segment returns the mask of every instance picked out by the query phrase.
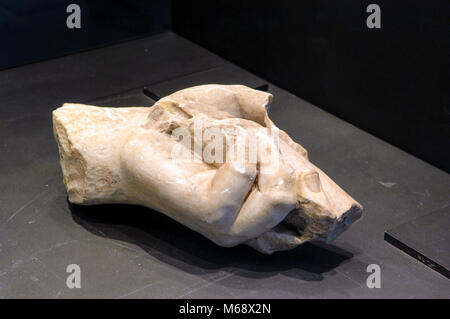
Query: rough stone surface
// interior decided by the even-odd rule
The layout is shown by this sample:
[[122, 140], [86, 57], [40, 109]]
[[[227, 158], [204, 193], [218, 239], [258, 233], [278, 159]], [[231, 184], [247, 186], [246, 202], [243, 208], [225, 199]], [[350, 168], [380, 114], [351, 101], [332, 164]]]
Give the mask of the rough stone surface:
[[[203, 85], [182, 90], [161, 99], [151, 107], [110, 108], [67, 103], [53, 112], [53, 126], [60, 153], [60, 161], [70, 202], [83, 205], [107, 203], [126, 203], [143, 205], [161, 212], [202, 234], [219, 245], [229, 247], [245, 243], [264, 253], [291, 249], [308, 240], [332, 241], [362, 214], [362, 207], [323, 172], [309, 161], [306, 150], [273, 124], [266, 112], [272, 99], [271, 94], [239, 85]], [[227, 154], [246, 154], [243, 158], [228, 158]], [[181, 153], [191, 155], [190, 160], [173, 155]], [[180, 137], [180, 132], [190, 132], [189, 139]], [[256, 132], [256, 140], [248, 132]], [[256, 148], [254, 161], [250, 158]], [[222, 144], [224, 154], [218, 152]]]

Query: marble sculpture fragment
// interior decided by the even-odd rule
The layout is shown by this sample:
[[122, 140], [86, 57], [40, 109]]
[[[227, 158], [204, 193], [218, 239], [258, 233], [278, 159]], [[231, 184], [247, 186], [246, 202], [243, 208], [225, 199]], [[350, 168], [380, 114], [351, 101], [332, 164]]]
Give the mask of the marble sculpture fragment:
[[346, 193], [323, 172], [308, 160], [307, 151], [276, 126], [268, 117], [267, 110], [272, 98], [271, 94], [239, 85], [204, 85], [181, 90], [161, 99], [150, 107], [102, 107], [67, 103], [53, 111], [53, 130], [59, 149], [63, 178], [70, 202], [82, 205], [110, 203], [123, 203], [143, 205], [165, 214], [208, 238], [220, 246], [229, 247], [244, 243], [266, 254], [291, 249], [307, 241], [320, 240], [330, 243], [362, 215], [362, 206]]

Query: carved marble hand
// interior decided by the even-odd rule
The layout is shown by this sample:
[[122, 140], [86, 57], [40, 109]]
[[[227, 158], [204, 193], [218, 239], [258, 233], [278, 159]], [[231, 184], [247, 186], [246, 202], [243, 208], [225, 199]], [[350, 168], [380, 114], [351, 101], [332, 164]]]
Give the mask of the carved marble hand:
[[70, 202], [85, 205], [105, 203], [126, 203], [143, 205], [161, 212], [202, 234], [219, 245], [228, 247], [245, 243], [264, 253], [293, 248], [306, 241], [316, 239], [330, 242], [362, 215], [362, 207], [327, 176], [310, 162], [305, 149], [276, 127], [266, 113], [272, 98], [271, 94], [239, 85], [203, 85], [182, 90], [159, 100], [151, 107], [110, 108], [67, 103], [53, 112], [54, 134], [59, 147], [61, 165]]

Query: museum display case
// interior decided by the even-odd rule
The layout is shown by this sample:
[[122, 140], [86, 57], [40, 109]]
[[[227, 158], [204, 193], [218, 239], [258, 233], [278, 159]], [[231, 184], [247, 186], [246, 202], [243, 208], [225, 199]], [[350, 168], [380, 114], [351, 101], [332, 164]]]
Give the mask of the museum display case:
[[[249, 19], [234, 39], [227, 32], [235, 29], [234, 22], [226, 29], [222, 15], [203, 33], [195, 31], [208, 22], [212, 14], [190, 20], [192, 27], [181, 29], [186, 20], [180, 17], [180, 10], [188, 11], [179, 1], [156, 1], [157, 5], [131, 1], [129, 5], [87, 6], [87, 1], [80, 1], [81, 28], [69, 28], [65, 24], [74, 11], [65, 11], [70, 2], [59, 4], [0, 5], [6, 39], [12, 44], [0, 52], [0, 298], [195, 298], [265, 299], [343, 298], [449, 298], [450, 177], [438, 151], [434, 160], [423, 140], [427, 125], [438, 124], [430, 129], [430, 141], [448, 141], [448, 113], [433, 122], [436, 114], [443, 110], [442, 104], [426, 105], [432, 115], [403, 126], [406, 134], [422, 137], [410, 152], [390, 126], [397, 115], [381, 121], [379, 111], [363, 96], [395, 97], [392, 92], [398, 88], [398, 99], [392, 100], [393, 114], [407, 106], [398, 101], [423, 99], [425, 95], [444, 104], [449, 95], [445, 87], [437, 96], [430, 94], [437, 91], [401, 90], [395, 83], [384, 96], [384, 90], [377, 90], [376, 95], [355, 88], [355, 100], [349, 98], [350, 90], [340, 94], [336, 88], [351, 87], [357, 73], [361, 86], [374, 82], [361, 68], [363, 58], [341, 60], [352, 65], [346, 78], [345, 67], [329, 67], [326, 72], [318, 66], [314, 75], [307, 67], [303, 75], [295, 56], [278, 60], [259, 44], [258, 36], [277, 31], [275, 19], [265, 19], [264, 28]], [[196, 163], [172, 162], [168, 159], [176, 137], [169, 135], [183, 127], [194, 138], [195, 119], [203, 119], [201, 133], [205, 128], [221, 128], [225, 141], [230, 131], [224, 129], [235, 128], [234, 136], [249, 138], [243, 127], [265, 129], [260, 135], [271, 145], [270, 132], [278, 132], [277, 152], [262, 153], [251, 163], [221, 162], [202, 159]], [[309, 33], [317, 23], [328, 18], [321, 2], [303, 4], [310, 18], [297, 21], [306, 30], [298, 40], [311, 49], [304, 54], [312, 62], [317, 53], [328, 67], [335, 54], [323, 28], [319, 35]], [[366, 28], [367, 4], [358, 1], [348, 19], [355, 18], [362, 25], [358, 31], [382, 41], [384, 33], [395, 29], [388, 18], [381, 27], [383, 31]], [[286, 37], [265, 39], [279, 53], [292, 47]], [[23, 24], [22, 16], [47, 17], [43, 29]], [[265, 166], [278, 162], [270, 155], [281, 154], [279, 165], [267, 175], [261, 174]], [[364, 125], [385, 127], [393, 139], [389, 140]], [[430, 3], [418, 14], [427, 31]], [[427, 75], [441, 72], [435, 65], [442, 54], [436, 53], [436, 61], [430, 62]], [[412, 104], [407, 119], [426, 112]], [[271, 12], [271, 4], [253, 8], [261, 15]], [[395, 9], [396, 5], [380, 2], [381, 12]], [[36, 29], [32, 35], [40, 39], [27, 42], [26, 31]], [[411, 67], [426, 68], [426, 62], [411, 61]], [[203, 9], [220, 8], [226, 2], [211, 3]], [[338, 79], [334, 88], [319, 79]], [[341, 28], [333, 35], [354, 34]], [[15, 30], [14, 37], [6, 38], [8, 28]], [[233, 50], [222, 50], [226, 43], [234, 44]], [[207, 147], [202, 141], [198, 150], [202, 155]], [[73, 41], [70, 45], [63, 40], [66, 33]], [[214, 29], [216, 40], [206, 35]], [[423, 123], [408, 131], [409, 124]], [[248, 42], [243, 46], [241, 36], [247, 36]], [[391, 65], [377, 65], [392, 71]], [[296, 89], [305, 89], [304, 97]]]

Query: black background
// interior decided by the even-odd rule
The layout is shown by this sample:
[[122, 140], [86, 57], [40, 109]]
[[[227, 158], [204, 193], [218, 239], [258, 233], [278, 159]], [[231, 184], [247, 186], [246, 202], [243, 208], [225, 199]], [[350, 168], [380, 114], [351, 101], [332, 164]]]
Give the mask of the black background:
[[[132, 0], [128, 1], [118, 0], [0, 0], [0, 70], [14, 66], [68, 54], [160, 32], [170, 27], [170, 1], [162, 0]], [[81, 29], [67, 29], [66, 20], [70, 13], [66, 13], [67, 6], [73, 3], [79, 5], [81, 10]]]
[[[448, 94], [450, 21], [449, 1], [403, 0], [399, 1], [321, 0], [234, 1], [226, 0], [169, 1], [59, 0], [0, 0], [0, 70], [10, 67], [156, 33], [169, 28], [231, 61], [367, 131], [450, 173], [450, 154], [448, 150], [450, 135], [450, 99]], [[71, 3], [79, 4], [82, 11], [82, 28], [69, 30], [66, 26], [66, 6]], [[366, 25], [366, 6], [376, 2], [381, 8], [381, 29], [369, 29]]]
[[[173, 27], [176, 32], [200, 44], [210, 50], [361, 128], [445, 170], [450, 171], [449, 141], [450, 137], [450, 101], [448, 92], [450, 23], [449, 7], [450, 1], [423, 0], [369, 1], [345, 0], [293, 1], [288, 0], [266, 1], [249, 1], [209, 0], [191, 1], [173, 0]], [[381, 6], [381, 29], [369, 29], [366, 25], [366, 8], [371, 2]]]

